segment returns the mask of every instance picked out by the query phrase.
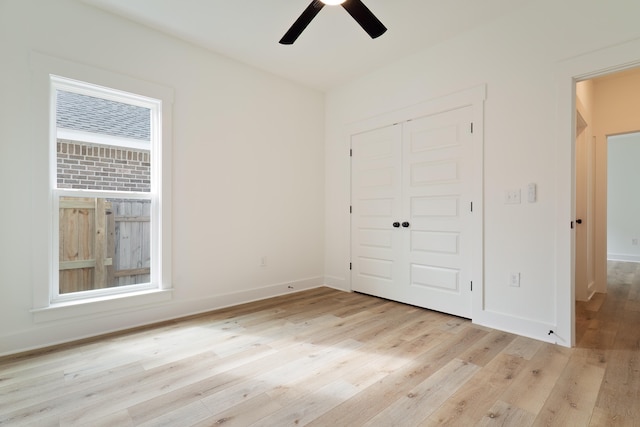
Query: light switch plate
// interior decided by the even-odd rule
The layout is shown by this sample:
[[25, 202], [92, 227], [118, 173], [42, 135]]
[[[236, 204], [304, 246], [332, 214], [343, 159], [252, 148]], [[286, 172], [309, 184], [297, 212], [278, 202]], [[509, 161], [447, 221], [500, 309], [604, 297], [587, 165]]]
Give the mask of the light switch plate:
[[529, 203], [533, 203], [537, 201], [537, 185], [534, 183], [530, 183], [527, 188], [528, 194], [528, 201]]
[[505, 204], [520, 204], [521, 202], [521, 193], [520, 189], [517, 189], [513, 190], [509, 190], [505, 191]]
[[520, 273], [518, 272], [511, 272], [509, 276], [509, 286], [514, 287], [520, 287]]

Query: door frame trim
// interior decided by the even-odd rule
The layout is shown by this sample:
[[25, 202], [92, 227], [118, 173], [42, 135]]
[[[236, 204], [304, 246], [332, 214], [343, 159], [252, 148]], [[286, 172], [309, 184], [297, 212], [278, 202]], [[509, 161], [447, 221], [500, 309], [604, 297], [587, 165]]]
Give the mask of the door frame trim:
[[640, 38], [604, 48], [559, 62], [556, 69], [557, 104], [556, 129], [557, 140], [555, 158], [555, 164], [557, 181], [555, 227], [555, 282], [555, 325], [551, 330], [556, 344], [571, 347], [575, 346], [575, 234], [569, 224], [575, 216], [576, 183], [575, 179], [576, 93], [576, 82], [589, 79], [640, 66]]
[[[399, 109], [387, 112], [354, 122], [346, 126], [345, 132], [351, 149], [351, 136], [356, 134], [410, 120], [416, 118], [445, 112], [468, 106], [472, 107], [473, 132], [472, 136], [473, 162], [474, 166], [472, 187], [474, 216], [472, 216], [473, 240], [473, 256], [471, 276], [473, 280], [472, 307], [472, 319], [475, 323], [477, 317], [481, 318], [484, 310], [484, 220], [484, 105], [487, 94], [487, 84], [480, 85]], [[350, 237], [347, 241], [347, 252], [352, 260], [351, 245], [351, 215], [348, 208], [344, 210], [349, 214], [348, 220]], [[349, 204], [352, 205], [352, 172], [350, 163], [349, 168]], [[348, 290], [353, 292], [352, 285], [351, 271], [347, 270]]]

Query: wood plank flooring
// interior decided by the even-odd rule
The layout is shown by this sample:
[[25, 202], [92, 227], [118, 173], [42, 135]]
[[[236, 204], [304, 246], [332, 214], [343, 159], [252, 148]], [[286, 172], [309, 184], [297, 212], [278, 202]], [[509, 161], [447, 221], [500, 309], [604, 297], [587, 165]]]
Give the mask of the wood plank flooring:
[[620, 265], [611, 267], [612, 282], [609, 293], [577, 305], [578, 347], [569, 349], [478, 326], [466, 320], [373, 297], [321, 288], [221, 310], [208, 314], [28, 354], [0, 358], [0, 425], [69, 426], [356, 426], [640, 426], [640, 264]]
[[635, 263], [608, 261], [608, 294], [597, 294], [588, 302], [576, 304], [576, 326], [577, 346], [573, 351], [576, 359], [581, 356], [585, 364], [600, 366], [604, 371], [591, 420], [591, 425], [604, 426], [640, 426], [640, 264]]

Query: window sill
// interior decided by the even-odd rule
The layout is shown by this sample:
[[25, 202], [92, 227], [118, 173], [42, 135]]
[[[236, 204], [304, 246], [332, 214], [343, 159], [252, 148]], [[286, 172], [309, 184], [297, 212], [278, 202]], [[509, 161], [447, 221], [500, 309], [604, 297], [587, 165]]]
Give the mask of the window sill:
[[49, 307], [31, 309], [35, 323], [49, 322], [64, 319], [92, 315], [98, 313], [136, 308], [144, 305], [157, 303], [167, 301], [172, 298], [172, 290], [149, 290], [116, 295], [51, 304]]

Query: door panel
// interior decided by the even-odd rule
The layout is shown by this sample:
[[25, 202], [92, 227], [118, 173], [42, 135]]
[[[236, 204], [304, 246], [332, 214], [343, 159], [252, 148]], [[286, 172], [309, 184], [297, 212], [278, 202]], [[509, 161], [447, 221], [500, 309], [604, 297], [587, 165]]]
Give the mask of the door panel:
[[411, 266], [411, 271], [412, 285], [425, 288], [429, 288], [430, 290], [441, 291], [443, 290], [455, 292], [459, 291], [459, 269], [448, 269], [439, 267], [435, 267], [413, 264]]
[[411, 205], [409, 209], [413, 217], [420, 218], [427, 218], [435, 221], [439, 219], [443, 219], [449, 217], [458, 217], [460, 209], [458, 197], [450, 195], [443, 195], [445, 196], [422, 197], [418, 196], [414, 197], [410, 200]]
[[395, 284], [401, 282], [406, 275], [402, 270], [398, 255], [401, 251], [402, 230], [392, 227], [393, 222], [400, 221], [401, 215], [401, 131], [401, 126], [391, 126], [370, 131], [352, 137], [352, 227], [352, 290], [372, 294], [395, 300]]
[[459, 254], [459, 233], [450, 233], [427, 231], [412, 231], [411, 248], [412, 251], [422, 251], [434, 254], [440, 253], [443, 254]]
[[471, 296], [470, 283], [471, 249], [470, 208], [472, 185], [471, 108], [467, 107], [406, 122], [403, 139], [404, 155], [403, 171], [404, 209], [410, 223], [410, 243], [405, 249], [410, 272], [408, 293], [413, 304], [465, 317], [471, 317]]
[[411, 181], [412, 185], [443, 183], [455, 181], [459, 179], [458, 166], [457, 162], [426, 162], [424, 163], [412, 165], [411, 176]]

